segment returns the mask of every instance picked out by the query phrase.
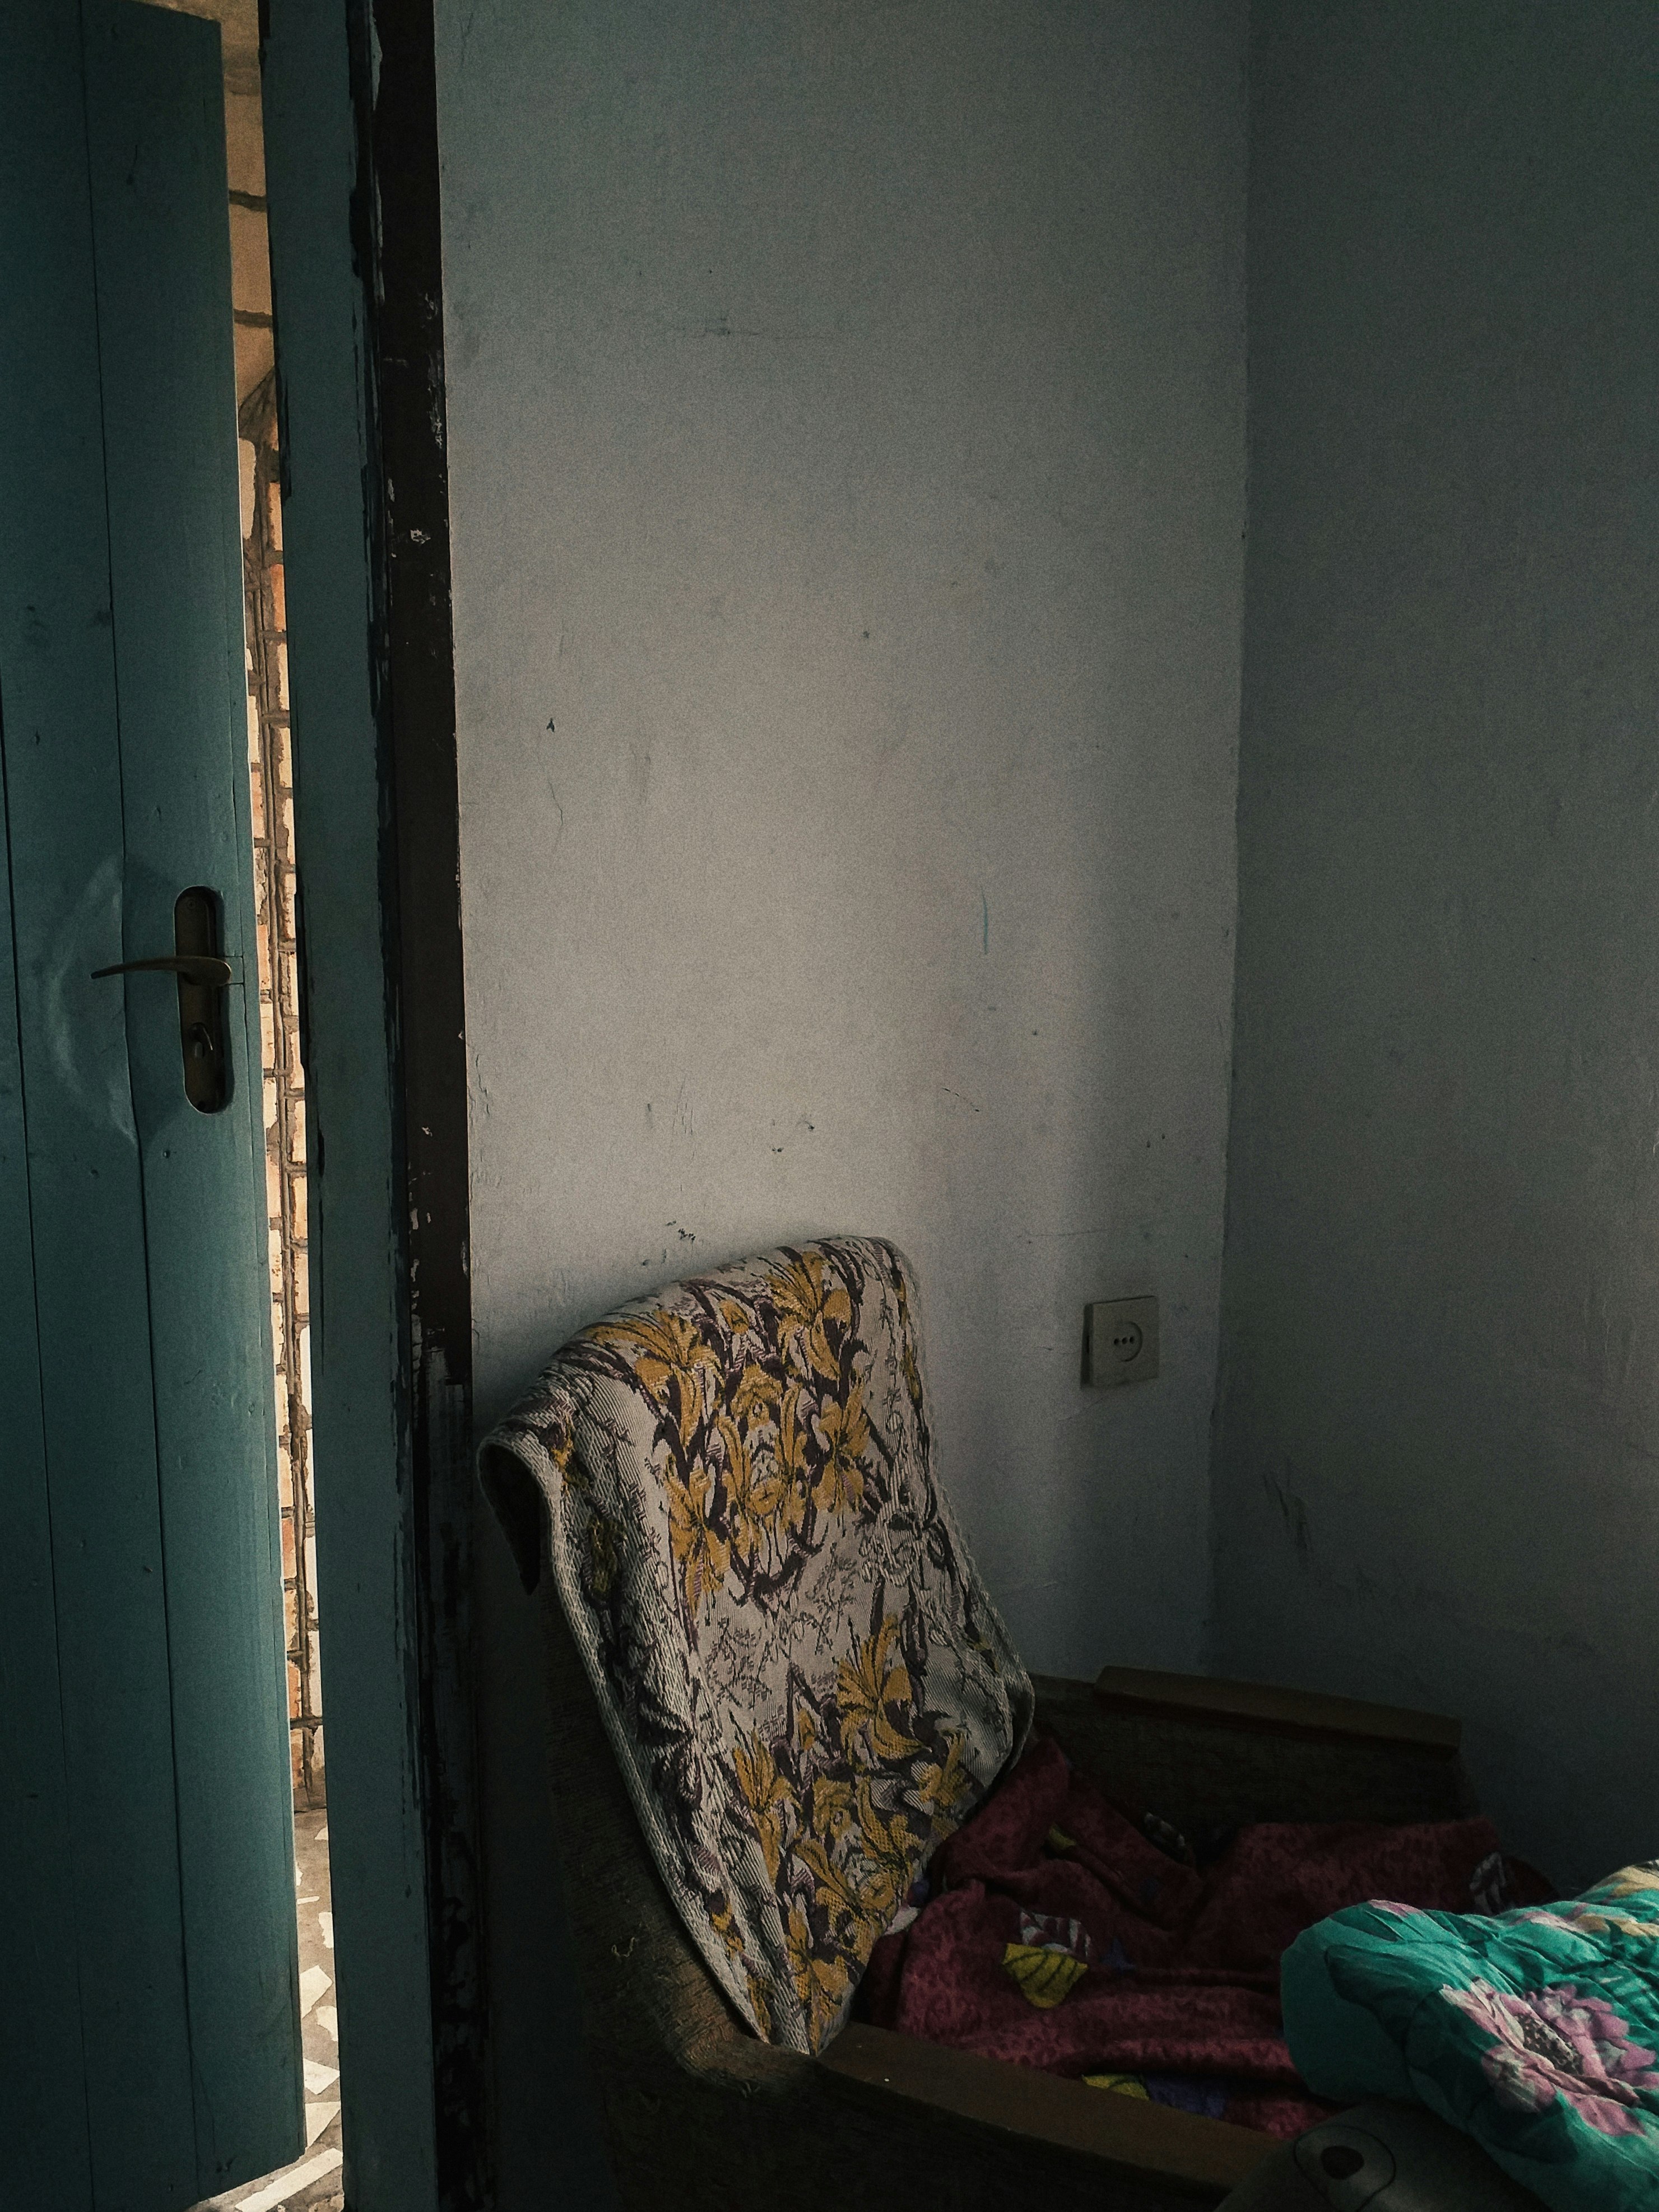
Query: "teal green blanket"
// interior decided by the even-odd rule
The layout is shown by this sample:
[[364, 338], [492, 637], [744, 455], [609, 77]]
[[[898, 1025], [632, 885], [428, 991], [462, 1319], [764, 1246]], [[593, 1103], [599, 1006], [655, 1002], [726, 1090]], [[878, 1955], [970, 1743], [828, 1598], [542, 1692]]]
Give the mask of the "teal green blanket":
[[1378, 2095], [1419, 2102], [1474, 2136], [1509, 2173], [1559, 2212], [1656, 2212], [1659, 2201], [1659, 1863], [1626, 1868], [1572, 1901], [1486, 1916], [1452, 1915], [1376, 1902], [1338, 1912], [1302, 1935], [1283, 1957], [1282, 1992], [1286, 2037], [1297, 2069], [1315, 2094], [1345, 2104]]

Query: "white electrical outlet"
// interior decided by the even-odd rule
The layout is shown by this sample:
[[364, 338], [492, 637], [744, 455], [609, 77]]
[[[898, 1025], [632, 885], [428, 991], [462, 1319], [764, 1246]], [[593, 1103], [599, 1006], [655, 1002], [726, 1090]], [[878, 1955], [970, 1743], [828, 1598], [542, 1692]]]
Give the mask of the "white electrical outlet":
[[1158, 1299], [1154, 1296], [1091, 1303], [1085, 1313], [1085, 1382], [1094, 1388], [1113, 1387], [1155, 1378], [1159, 1373]]

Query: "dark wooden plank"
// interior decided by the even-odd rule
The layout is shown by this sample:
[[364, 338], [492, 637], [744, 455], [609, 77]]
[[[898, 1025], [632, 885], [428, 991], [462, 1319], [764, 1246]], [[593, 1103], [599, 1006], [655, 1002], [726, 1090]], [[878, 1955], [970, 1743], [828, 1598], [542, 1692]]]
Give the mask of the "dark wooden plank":
[[933, 2108], [1012, 2132], [1025, 2139], [1091, 2154], [1109, 2172], [1165, 2186], [1200, 2202], [1216, 2203], [1278, 2148], [1274, 2138], [1254, 2130], [1176, 2111], [1024, 2067], [977, 2057], [860, 2023], [847, 2027], [822, 2056], [820, 2063], [838, 2074]]
[[[96, 2202], [143, 2208], [189, 2202], [195, 2177], [141, 1194], [119, 988], [89, 981], [89, 970], [118, 956], [123, 854], [79, 11], [56, 0], [18, 0], [0, 12], [0, 679], [45, 1437], [49, 1478], [73, 1917], [58, 1923], [52, 1964], [79, 1985], [85, 2063], [61, 2095], [80, 2099]], [[11, 1915], [58, 1909], [56, 1882], [46, 1899], [9, 1895]], [[58, 2136], [64, 2115], [49, 2106], [31, 2124]], [[26, 2025], [33, 2005], [14, 1988], [7, 2009]]]
[[429, 1893], [416, 1642], [416, 1531], [409, 1488], [407, 1289], [394, 1225], [404, 1207], [399, 1149], [402, 1102], [392, 1032], [383, 845], [386, 805], [371, 648], [376, 616], [368, 497], [372, 451], [364, 280], [351, 226], [359, 175], [350, 39], [363, 29], [336, 0], [270, 0], [264, 79], [284, 495], [284, 556], [293, 710], [304, 1038], [310, 1134], [313, 1416], [321, 1612], [328, 1621], [330, 1842], [336, 1920], [347, 2197], [357, 2212], [432, 2212], [437, 2203]]
[[222, 902], [223, 945], [239, 978], [227, 999], [232, 1097], [222, 1113], [198, 1113], [183, 1093], [177, 986], [161, 974], [125, 979], [128, 1053], [143, 1170], [197, 2141], [197, 2194], [211, 2196], [290, 2162], [305, 2146], [259, 1052], [230, 269], [219, 33], [216, 25], [128, 0], [83, 0], [125, 840], [123, 957], [170, 951], [177, 895], [209, 885]]
[[468, 1097], [460, 894], [459, 823], [444, 380], [441, 221], [432, 0], [372, 0], [376, 66], [357, 90], [369, 172], [363, 203], [374, 210], [369, 324], [377, 449], [375, 525], [385, 586], [380, 656], [385, 769], [394, 827], [392, 975], [401, 1091], [400, 1141], [410, 1339], [411, 1489], [418, 1532], [422, 1748], [426, 1796], [440, 2191], [447, 2205], [486, 2203], [486, 2081], [472, 1690], [469, 1668], [472, 1524], [477, 1499], [471, 1441], [472, 1331], [469, 1265]]
[[1189, 1833], [1255, 1820], [1407, 1822], [1463, 1818], [1477, 1809], [1460, 1759], [1440, 1749], [1364, 1736], [1322, 1735], [1207, 1718], [1158, 1706], [1120, 1706], [1098, 1699], [1091, 1685], [1036, 1675], [1037, 1722], [1117, 1802], [1133, 1812], [1154, 1811]]
[[[9, 870], [0, 870], [0, 1466], [3, 1466], [7, 1540], [0, 1547], [0, 1987], [15, 1994], [0, 2017], [0, 2199], [50, 2212], [85, 2212], [92, 2191], [74, 1947], [69, 1809], [61, 1728], [56, 1620], [27, 1171], [25, 1117], [15, 981]], [[4, 854], [3, 781], [0, 781], [0, 856]]]
[[1458, 1719], [1431, 1713], [1273, 1686], [1130, 1668], [1108, 1667], [1097, 1678], [1094, 1692], [1103, 1705], [1183, 1719], [1261, 1729], [1269, 1732], [1333, 1739], [1345, 1738], [1403, 1744], [1450, 1757], [1461, 1746], [1462, 1727]]

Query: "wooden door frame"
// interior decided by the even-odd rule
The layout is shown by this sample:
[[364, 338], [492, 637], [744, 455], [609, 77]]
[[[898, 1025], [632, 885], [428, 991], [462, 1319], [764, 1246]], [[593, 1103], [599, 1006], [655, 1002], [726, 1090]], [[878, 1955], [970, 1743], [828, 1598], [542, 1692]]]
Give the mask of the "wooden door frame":
[[337, 1942], [347, 2201], [353, 2212], [461, 2212], [489, 2201], [476, 1801], [469, 1667], [471, 1334], [459, 822], [444, 393], [437, 121], [432, 0], [261, 0], [268, 198], [273, 278], [300, 901], [301, 1018], [309, 1112], [313, 1361], [331, 1854]]

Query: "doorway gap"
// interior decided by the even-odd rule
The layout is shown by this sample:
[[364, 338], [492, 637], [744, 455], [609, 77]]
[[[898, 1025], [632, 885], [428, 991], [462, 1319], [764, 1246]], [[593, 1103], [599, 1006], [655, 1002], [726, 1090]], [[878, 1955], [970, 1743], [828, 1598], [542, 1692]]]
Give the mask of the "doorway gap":
[[295, 1888], [307, 2144], [298, 2160], [279, 2173], [243, 2183], [195, 2212], [342, 2212], [343, 2156], [314, 1512], [305, 1077], [301, 1049], [293, 775], [275, 361], [257, 0], [150, 0], [218, 24], [222, 58], [247, 673], [247, 758], [257, 927], [269, 1266], [294, 1834]]

